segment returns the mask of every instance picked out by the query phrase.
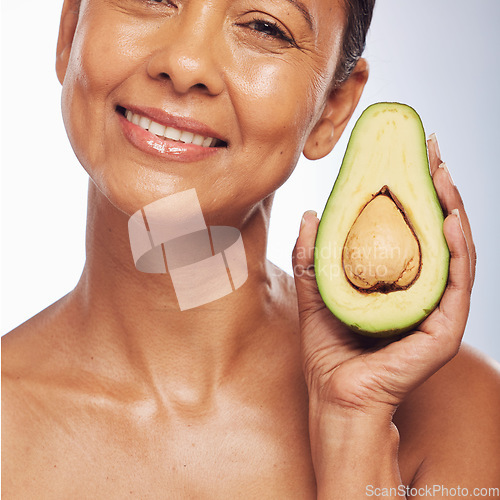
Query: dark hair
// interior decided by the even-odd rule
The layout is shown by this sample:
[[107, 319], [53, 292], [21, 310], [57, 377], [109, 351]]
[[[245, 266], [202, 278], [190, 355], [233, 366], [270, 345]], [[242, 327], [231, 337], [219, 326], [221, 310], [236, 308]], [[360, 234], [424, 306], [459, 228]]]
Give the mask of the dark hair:
[[366, 36], [370, 25], [375, 4], [375, 0], [344, 0], [344, 8], [347, 22], [343, 38], [342, 56], [335, 73], [334, 84], [337, 86], [347, 80], [364, 50], [366, 41]]

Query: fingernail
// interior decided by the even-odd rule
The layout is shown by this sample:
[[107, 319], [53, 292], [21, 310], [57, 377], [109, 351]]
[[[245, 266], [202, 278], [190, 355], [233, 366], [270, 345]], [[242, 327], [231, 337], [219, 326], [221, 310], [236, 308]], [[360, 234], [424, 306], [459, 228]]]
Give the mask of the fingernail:
[[451, 214], [456, 216], [458, 219], [460, 226], [462, 229], [463, 232], [462, 224], [461, 219], [460, 213], [458, 208], [451, 210]]
[[438, 143], [436, 134], [434, 133], [432, 133], [429, 138], [429, 139], [432, 143], [435, 150], [435, 152], [438, 158], [441, 159], [441, 155]]
[[306, 217], [312, 217], [317, 218], [317, 212], [313, 210], [309, 210], [304, 213], [302, 218], [300, 227], [302, 228], [305, 223]]
[[452, 178], [448, 168], [445, 162], [441, 163], [438, 167], [444, 169], [448, 176], [450, 182], [454, 187], [455, 185], [455, 184]]
[[456, 216], [457, 217], [461, 228], [463, 233], [463, 228], [460, 213], [458, 208], [456, 208], [451, 211], [451, 214]]

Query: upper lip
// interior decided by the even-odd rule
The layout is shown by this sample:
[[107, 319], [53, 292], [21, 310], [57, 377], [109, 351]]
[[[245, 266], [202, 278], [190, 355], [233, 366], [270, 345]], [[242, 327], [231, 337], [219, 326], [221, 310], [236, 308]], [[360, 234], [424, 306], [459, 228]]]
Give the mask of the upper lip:
[[190, 117], [175, 115], [166, 112], [158, 108], [144, 106], [128, 105], [119, 105], [118, 108], [123, 108], [137, 114], [145, 117], [159, 124], [206, 137], [211, 137], [220, 140], [227, 144], [228, 141], [217, 132], [205, 124], [197, 120]]

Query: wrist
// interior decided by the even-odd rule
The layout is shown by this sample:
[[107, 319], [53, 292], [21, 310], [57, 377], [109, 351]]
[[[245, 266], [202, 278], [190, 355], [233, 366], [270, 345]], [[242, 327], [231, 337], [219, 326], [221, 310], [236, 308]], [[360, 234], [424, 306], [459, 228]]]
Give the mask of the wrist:
[[346, 445], [345, 452], [356, 452], [355, 447], [359, 446], [367, 455], [373, 450], [384, 451], [390, 454], [397, 454], [399, 443], [399, 433], [392, 420], [393, 413], [384, 409], [379, 409], [369, 412], [356, 409], [348, 409], [329, 404], [311, 405], [309, 415], [309, 427], [312, 446], [320, 444], [339, 449]]
[[387, 411], [379, 411], [371, 413], [348, 409], [330, 404], [320, 404], [311, 406], [309, 415], [311, 449], [318, 489], [318, 499], [349, 498], [360, 498], [364, 497], [368, 487], [398, 487], [401, 483], [398, 461], [399, 433], [392, 421], [392, 413]]
[[357, 405], [340, 401], [330, 401], [315, 397], [310, 397], [309, 402], [309, 421], [319, 421], [327, 419], [332, 419], [339, 422], [352, 423], [357, 422], [361, 425], [364, 422], [371, 425], [379, 426], [383, 426], [392, 422], [393, 415], [397, 408], [395, 405], [384, 403], [373, 403], [363, 402]]

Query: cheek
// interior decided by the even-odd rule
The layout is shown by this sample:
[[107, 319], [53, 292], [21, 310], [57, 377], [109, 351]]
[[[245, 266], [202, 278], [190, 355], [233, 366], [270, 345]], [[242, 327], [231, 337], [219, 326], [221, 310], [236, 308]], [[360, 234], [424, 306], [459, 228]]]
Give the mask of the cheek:
[[105, 16], [86, 11], [75, 36], [62, 91], [62, 114], [70, 141], [78, 158], [88, 171], [90, 165], [96, 166], [101, 164], [104, 156], [113, 145], [102, 140], [106, 133], [106, 117], [113, 112], [109, 96], [134, 70], [142, 56], [140, 38], [129, 26], [115, 22]]
[[[301, 150], [315, 108], [314, 104], [315, 96], [311, 89], [311, 79], [309, 75], [301, 75], [295, 65], [285, 61], [278, 61], [274, 63], [253, 64], [239, 70], [238, 75], [245, 75], [245, 80], [239, 84], [236, 94], [241, 96], [241, 102], [235, 106], [241, 126], [243, 143], [255, 139], [262, 143], [275, 147], [280, 144], [293, 143], [297, 149]], [[236, 77], [234, 81], [239, 82]]]
[[252, 185], [252, 193], [239, 193], [241, 201], [248, 202], [247, 198], [251, 195], [263, 198], [278, 188], [286, 181], [293, 171], [315, 120], [321, 101], [321, 85], [315, 85], [316, 74], [311, 67], [300, 69], [298, 64], [287, 61], [279, 60], [275, 62], [264, 62], [246, 61], [245, 65], [238, 66], [235, 75], [231, 77], [232, 84], [233, 104], [238, 120], [243, 153], [239, 158], [245, 166], [241, 171], [239, 186]]
[[239, 98], [234, 104], [242, 132], [243, 158], [244, 164], [252, 167], [244, 169], [246, 175], [243, 183], [251, 183], [256, 193], [263, 197], [279, 188], [291, 175], [300, 157], [306, 141], [322, 110], [325, 91], [328, 84], [327, 61], [320, 58], [313, 59], [295, 52], [294, 57], [281, 58], [278, 56], [246, 61], [245, 67], [238, 67], [238, 75], [243, 80], [233, 79], [242, 83], [234, 93]]
[[131, 22], [127, 17], [112, 10], [108, 12], [103, 8], [89, 6], [84, 12], [78, 26], [73, 43], [72, 54], [73, 69], [83, 82], [94, 90], [100, 90], [104, 92], [123, 78], [124, 74], [136, 65], [136, 61], [144, 57], [147, 36], [147, 32], [151, 27]]

